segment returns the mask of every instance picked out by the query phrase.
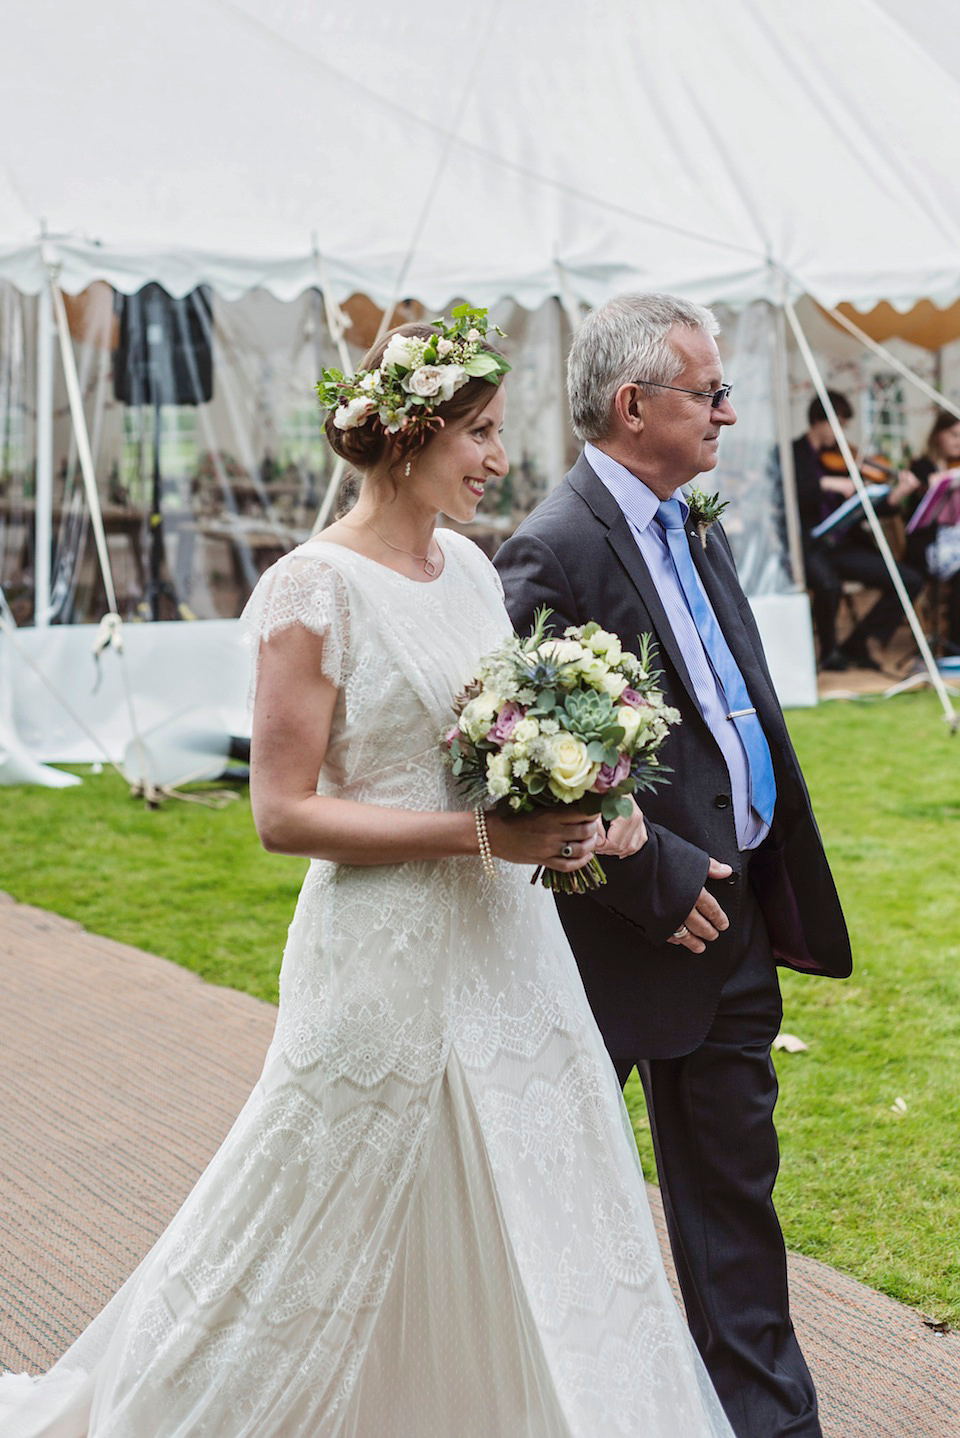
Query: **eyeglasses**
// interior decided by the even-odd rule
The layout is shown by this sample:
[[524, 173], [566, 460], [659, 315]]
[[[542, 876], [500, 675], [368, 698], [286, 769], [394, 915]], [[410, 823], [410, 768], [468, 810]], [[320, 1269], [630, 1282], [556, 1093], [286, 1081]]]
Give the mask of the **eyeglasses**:
[[725, 384], [712, 391], [700, 391], [639, 379], [633, 383], [646, 385], [653, 387], [691, 394], [710, 399], [711, 403], [711, 408], [716, 409], [726, 402], [732, 389], [732, 384]]

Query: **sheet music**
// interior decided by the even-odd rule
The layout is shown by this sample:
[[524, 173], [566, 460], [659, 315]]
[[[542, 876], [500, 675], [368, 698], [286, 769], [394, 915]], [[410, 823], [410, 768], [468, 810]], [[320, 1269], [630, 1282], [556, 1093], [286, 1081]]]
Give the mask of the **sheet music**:
[[916, 530], [934, 523], [949, 525], [960, 523], [960, 470], [951, 470], [932, 476], [926, 493], [906, 525], [906, 533], [911, 534]]
[[[831, 533], [840, 533], [854, 523], [862, 514], [863, 508], [861, 496], [858, 492], [846, 500], [826, 518], [810, 531], [811, 537], [817, 539]], [[889, 493], [890, 486], [883, 484], [868, 484], [866, 488], [866, 494], [874, 506]]]

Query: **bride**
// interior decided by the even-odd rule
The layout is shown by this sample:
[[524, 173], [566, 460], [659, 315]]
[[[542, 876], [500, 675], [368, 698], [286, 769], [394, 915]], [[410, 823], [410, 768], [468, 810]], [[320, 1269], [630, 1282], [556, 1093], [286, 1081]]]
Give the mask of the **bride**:
[[457, 692], [510, 629], [495, 570], [472, 542], [434, 523], [439, 512], [461, 523], [473, 518], [487, 482], [508, 469], [501, 439], [506, 363], [486, 340], [483, 312], [460, 312], [452, 326], [401, 326], [372, 350], [356, 377], [324, 376], [329, 441], [364, 475], [357, 507], [267, 571], [244, 612], [257, 652], [251, 793], [256, 825], [266, 848], [311, 858], [283, 957], [277, 1029], [260, 1079], [228, 1137], [167, 1231], [109, 1305], [46, 1376], [0, 1378], [0, 1438], [635, 1438], [729, 1438], [730, 1431], [666, 1283], [621, 1093], [549, 895], [528, 883], [531, 864], [576, 870], [597, 850], [613, 857], [635, 851], [646, 839], [641, 813], [611, 825], [556, 810], [509, 820], [464, 810], [438, 745]]

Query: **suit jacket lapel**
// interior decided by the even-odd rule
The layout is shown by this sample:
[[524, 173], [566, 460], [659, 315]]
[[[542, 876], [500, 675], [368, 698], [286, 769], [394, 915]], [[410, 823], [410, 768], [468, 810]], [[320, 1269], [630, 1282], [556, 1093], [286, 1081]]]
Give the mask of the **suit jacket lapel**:
[[[637, 590], [651, 620], [659, 649], [668, 658], [695, 707], [698, 707], [695, 691], [681, 650], [666, 615], [661, 599], [628, 523], [614, 498], [598, 478], [582, 454], [567, 480], [586, 502], [607, 531], [606, 539]], [[621, 638], [629, 645], [635, 636], [622, 634]]]

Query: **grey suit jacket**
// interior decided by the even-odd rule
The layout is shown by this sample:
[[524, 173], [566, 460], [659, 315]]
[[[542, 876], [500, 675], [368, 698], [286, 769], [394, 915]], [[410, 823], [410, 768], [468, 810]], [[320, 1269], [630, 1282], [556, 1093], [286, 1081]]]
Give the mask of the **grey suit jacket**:
[[[555, 629], [594, 619], [634, 649], [638, 635], [650, 631], [657, 645], [666, 701], [680, 710], [683, 719], [667, 740], [660, 758], [673, 771], [668, 785], [640, 797], [650, 835], [647, 845], [630, 859], [603, 861], [609, 883], [589, 897], [558, 897], [558, 906], [602, 1030], [613, 1053], [653, 1058], [687, 1052], [701, 1041], [715, 1012], [720, 990], [738, 952], [740, 896], [747, 874], [737, 845], [729, 776], [721, 752], [699, 713], [687, 667], [649, 572], [619, 506], [582, 456], [558, 488], [526, 519], [495, 557], [511, 617], [519, 633], [528, 629], [539, 604], [551, 607]], [[772, 833], [750, 857], [749, 879], [761, 904], [777, 962], [801, 971], [843, 977], [852, 969], [847, 931], [799, 765], [772, 684], [753, 615], [740, 586], [727, 540], [718, 523], [708, 531], [706, 550], [693, 535], [691, 555], [759, 715], [773, 756], [778, 793]], [[733, 865], [733, 878], [709, 884], [730, 919], [730, 927], [699, 956], [665, 942], [690, 911], [705, 881], [710, 856]]]

